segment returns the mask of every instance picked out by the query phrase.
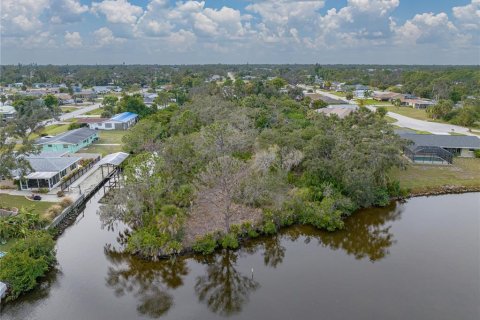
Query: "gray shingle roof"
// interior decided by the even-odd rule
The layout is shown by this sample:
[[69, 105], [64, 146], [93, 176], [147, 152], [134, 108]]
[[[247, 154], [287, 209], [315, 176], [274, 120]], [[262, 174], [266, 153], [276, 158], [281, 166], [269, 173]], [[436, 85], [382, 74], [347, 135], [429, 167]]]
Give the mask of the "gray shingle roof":
[[91, 129], [85, 128], [78, 128], [80, 129], [75, 129], [58, 135], [50, 138], [41, 138], [36, 141], [37, 144], [77, 144], [97, 133], [96, 131]]
[[80, 160], [82, 158], [76, 157], [52, 157], [54, 158], [48, 157], [43, 158], [37, 157], [32, 158], [27, 158], [34, 172], [57, 172], [62, 170], [66, 168]]
[[413, 141], [414, 145], [413, 147], [426, 146], [433, 146], [445, 148], [461, 148], [476, 149], [480, 149], [480, 138], [474, 136], [446, 135], [421, 134], [405, 133], [401, 133], [400, 136], [405, 139]]

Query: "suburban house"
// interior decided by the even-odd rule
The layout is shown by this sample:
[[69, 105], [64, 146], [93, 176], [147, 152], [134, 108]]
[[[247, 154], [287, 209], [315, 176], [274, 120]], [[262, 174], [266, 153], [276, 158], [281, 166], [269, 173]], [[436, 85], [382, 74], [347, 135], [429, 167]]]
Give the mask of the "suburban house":
[[328, 105], [327, 107], [318, 109], [316, 111], [320, 113], [322, 113], [328, 116], [335, 115], [342, 119], [346, 117], [352, 113], [358, 110], [359, 108], [357, 105], [345, 104], [341, 105]]
[[90, 145], [95, 141], [98, 140], [98, 133], [94, 130], [87, 128], [80, 128], [65, 132], [56, 136], [49, 136], [43, 137], [37, 140], [36, 144], [40, 145], [42, 152], [65, 152], [74, 153], [81, 149]]
[[14, 107], [9, 105], [2, 105], [4, 106], [0, 106], [0, 120], [7, 121], [14, 119], [16, 117], [16, 113], [17, 113]]
[[372, 97], [374, 100], [381, 101], [392, 101], [396, 99], [399, 99], [404, 96], [403, 95], [398, 93], [386, 91], [374, 91], [372, 95]]
[[90, 129], [99, 130], [126, 130], [134, 125], [138, 120], [138, 115], [134, 113], [130, 112], [124, 112], [119, 114], [118, 114], [111, 118], [107, 120], [101, 122], [91, 123], [88, 124]]
[[60, 184], [63, 178], [78, 167], [78, 162], [83, 158], [77, 157], [38, 157], [35, 156], [27, 158], [33, 171], [21, 179], [17, 177], [20, 182], [20, 189], [23, 190], [46, 188], [50, 190]]
[[416, 163], [451, 164], [454, 156], [463, 157], [474, 157], [474, 150], [480, 150], [480, 138], [473, 136], [442, 135], [405, 133], [401, 133], [400, 136], [405, 139], [411, 142], [404, 150], [405, 155], [411, 160]]
[[106, 94], [112, 92], [121, 92], [122, 90], [121, 88], [117, 86], [113, 86], [109, 85], [110, 86], [94, 86], [92, 89], [95, 93], [100, 94]]
[[424, 99], [420, 99], [415, 97], [411, 97], [407, 95], [405, 96], [400, 98], [401, 105], [406, 106], [410, 106], [416, 109], [424, 109], [435, 104], [435, 102], [431, 100]]

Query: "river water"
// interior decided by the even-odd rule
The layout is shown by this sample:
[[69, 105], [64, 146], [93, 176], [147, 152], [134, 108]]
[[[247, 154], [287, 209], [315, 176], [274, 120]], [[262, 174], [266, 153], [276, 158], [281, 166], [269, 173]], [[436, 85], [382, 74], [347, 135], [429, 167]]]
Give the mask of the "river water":
[[51, 273], [40, 288], [3, 307], [0, 319], [71, 320], [118, 319], [219, 319], [227, 317], [236, 319], [480, 319], [480, 193], [414, 198], [405, 203], [393, 203], [388, 208], [362, 210], [346, 220], [346, 230], [334, 233], [322, 232], [306, 227], [291, 227], [277, 236], [252, 241], [239, 251], [224, 251], [208, 258], [200, 257], [179, 258], [175, 261], [147, 262], [119, 253], [118, 231], [101, 230], [97, 214], [99, 194], [93, 198], [75, 224], [64, 232], [57, 245], [58, 270]]

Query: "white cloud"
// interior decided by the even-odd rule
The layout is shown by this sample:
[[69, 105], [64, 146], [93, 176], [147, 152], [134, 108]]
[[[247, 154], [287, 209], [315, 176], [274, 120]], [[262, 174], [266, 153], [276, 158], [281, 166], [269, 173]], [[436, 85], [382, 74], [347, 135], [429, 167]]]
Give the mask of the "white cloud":
[[461, 39], [461, 35], [456, 27], [449, 19], [447, 13], [439, 13], [437, 14], [431, 13], [416, 14], [412, 19], [408, 20], [402, 25], [398, 26], [393, 22], [391, 26], [395, 34], [395, 42], [400, 45], [427, 44], [436, 44], [440, 46], [453, 44]]
[[46, 7], [48, 7], [49, 1], [47, 0], [0, 0], [1, 24], [2, 34], [21, 34], [24, 32], [28, 32], [38, 30], [42, 25], [40, 18], [41, 14]]
[[58, 24], [61, 23], [66, 23], [75, 22], [80, 20], [82, 14], [88, 12], [88, 6], [82, 4], [77, 0], [51, 0], [49, 7], [49, 14], [51, 15], [50, 22]]
[[114, 36], [113, 32], [108, 28], [107, 27], [103, 27], [93, 32], [93, 34], [95, 39], [96, 45], [100, 47], [118, 44], [125, 42], [125, 39], [119, 38]]
[[480, 0], [473, 0], [470, 4], [463, 6], [453, 7], [452, 9], [454, 17], [457, 19], [460, 26], [468, 30], [480, 30]]
[[349, 6], [356, 9], [361, 12], [366, 12], [375, 14], [379, 14], [380, 16], [384, 16], [399, 6], [400, 2], [399, 0], [349, 0], [348, 3]]
[[79, 32], [70, 32], [66, 31], [65, 34], [64, 39], [67, 46], [73, 48], [77, 48], [82, 46], [82, 38]]
[[166, 39], [167, 43], [172, 47], [180, 52], [185, 51], [191, 47], [196, 41], [196, 37], [194, 33], [190, 31], [181, 29], [177, 32], [171, 33]]
[[92, 3], [92, 12], [97, 13], [102, 13], [106, 18], [108, 22], [115, 23], [132, 24], [136, 23], [138, 18], [143, 14], [143, 10], [140, 6], [133, 5], [126, 0], [105, 0], [99, 3], [95, 2]]

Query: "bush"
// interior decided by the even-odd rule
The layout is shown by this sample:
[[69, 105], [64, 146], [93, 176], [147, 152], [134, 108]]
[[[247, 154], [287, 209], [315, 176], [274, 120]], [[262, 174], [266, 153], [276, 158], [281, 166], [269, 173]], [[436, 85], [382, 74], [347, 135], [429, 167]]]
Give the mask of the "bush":
[[277, 230], [275, 223], [272, 221], [267, 221], [266, 223], [265, 221], [263, 228], [263, 232], [268, 235], [276, 234]]
[[25, 239], [21, 239], [17, 243], [13, 245], [9, 252], [1, 261], [2, 268], [0, 268], [0, 280], [8, 284], [10, 289], [7, 300], [13, 300], [21, 294], [30, 290], [36, 286], [38, 278], [42, 277], [55, 262], [55, 255], [54, 246], [55, 244], [51, 235], [44, 231], [33, 231]]
[[46, 194], [50, 191], [49, 190], [48, 188], [41, 188], [35, 191], [38, 193], [45, 194]]
[[46, 215], [49, 220], [52, 220], [63, 211], [63, 207], [62, 206], [57, 204], [58, 205], [54, 205], [47, 209]]
[[198, 239], [192, 247], [193, 250], [198, 253], [205, 255], [213, 253], [217, 246], [217, 242], [214, 235], [210, 233]]
[[89, 125], [85, 123], [74, 123], [76, 122], [72, 123], [68, 126], [68, 130], [72, 130], [84, 127], [86, 127]]
[[62, 197], [65, 195], [64, 191], [61, 190], [57, 192], [57, 197], [61, 198]]
[[480, 149], [477, 150], [476, 151], [475, 149], [474, 154], [476, 158], [480, 158]]
[[221, 246], [225, 249], [237, 249], [239, 246], [238, 240], [235, 234], [229, 233], [222, 238], [221, 242]]
[[59, 204], [62, 208], [66, 208], [70, 206], [71, 204], [72, 206], [73, 200], [69, 197], [67, 197], [63, 199], [59, 202]]

